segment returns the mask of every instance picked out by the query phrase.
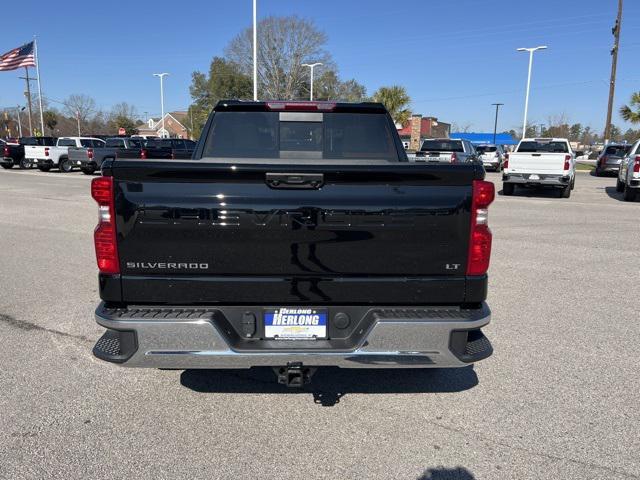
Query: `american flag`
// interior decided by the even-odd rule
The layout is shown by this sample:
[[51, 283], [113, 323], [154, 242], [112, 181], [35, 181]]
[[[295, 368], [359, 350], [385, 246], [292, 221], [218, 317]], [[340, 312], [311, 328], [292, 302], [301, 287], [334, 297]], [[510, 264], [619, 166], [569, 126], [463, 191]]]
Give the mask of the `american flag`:
[[34, 48], [34, 42], [30, 42], [20, 47], [13, 49], [6, 53], [0, 56], [0, 71], [5, 71], [14, 70], [23, 67], [35, 67]]

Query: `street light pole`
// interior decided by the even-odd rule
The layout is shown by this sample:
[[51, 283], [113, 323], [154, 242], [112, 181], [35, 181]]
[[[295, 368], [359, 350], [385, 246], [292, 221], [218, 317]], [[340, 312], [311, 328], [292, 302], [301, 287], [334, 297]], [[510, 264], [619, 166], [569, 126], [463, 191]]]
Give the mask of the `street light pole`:
[[493, 105], [496, 107], [495, 116], [494, 130], [493, 137], [493, 143], [495, 146], [496, 142], [497, 129], [498, 117], [499, 107], [505, 105], [502, 103], [495, 103], [491, 105]]
[[19, 104], [16, 108], [17, 112], [18, 123], [19, 131], [19, 136], [20, 138], [23, 136], [22, 132], [21, 117], [21, 113], [24, 109], [26, 107], [20, 107]]
[[517, 51], [525, 51], [529, 52], [529, 60], [528, 75], [526, 91], [525, 103], [524, 116], [522, 137], [523, 139], [526, 135], [527, 119], [530, 88], [532, 70], [533, 60], [533, 53], [538, 50], [547, 49], [547, 46], [540, 46], [532, 48], [518, 48]]
[[160, 87], [161, 107], [162, 131], [161, 138], [164, 138], [164, 135], [166, 131], [165, 129], [164, 116], [164, 101], [163, 84], [163, 80], [165, 76], [169, 75], [169, 74], [165, 72], [163, 73], [155, 73], [152, 75], [160, 78]]
[[253, 0], [253, 97], [254, 101], [258, 101], [257, 75], [257, 0]]
[[303, 67], [309, 67], [310, 69], [310, 101], [313, 101], [313, 95], [314, 89], [313, 91], [314, 79], [314, 69], [316, 66], [320, 66], [324, 64], [320, 62], [315, 62], [317, 63], [309, 64], [302, 64]]

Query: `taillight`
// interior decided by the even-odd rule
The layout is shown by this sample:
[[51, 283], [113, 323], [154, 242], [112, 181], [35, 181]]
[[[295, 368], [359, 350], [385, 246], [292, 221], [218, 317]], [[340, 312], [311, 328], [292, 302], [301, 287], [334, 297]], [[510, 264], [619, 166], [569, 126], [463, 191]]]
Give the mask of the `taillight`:
[[140, 153], [140, 158], [143, 159], [147, 159], [147, 153], [146, 149], [142, 149]]
[[634, 161], [633, 172], [636, 173], [640, 173], [640, 155], [639, 155], [637, 156], [636, 156]]
[[3, 152], [3, 156], [5, 157], [9, 157], [10, 155], [10, 150], [8, 146], [4, 146]]
[[467, 269], [467, 275], [484, 275], [487, 271], [489, 267], [492, 241], [492, 234], [488, 226], [488, 208], [495, 198], [495, 188], [493, 183], [482, 180], [474, 180], [473, 185], [471, 217], [471, 223], [468, 258]]
[[570, 165], [571, 157], [570, 155], [565, 155], [564, 168], [565, 171], [567, 171], [570, 169]]
[[49, 148], [47, 147], [46, 146], [44, 150], [44, 154], [47, 158], [49, 155]]
[[110, 274], [118, 274], [120, 271], [116, 239], [116, 232], [114, 208], [114, 202], [113, 177], [99, 177], [93, 179], [91, 185], [91, 194], [93, 198], [99, 205], [99, 221], [94, 233], [94, 241], [98, 268], [101, 273]]
[[451, 163], [456, 163], [457, 161], [457, 155], [454, 151], [451, 155]]
[[503, 163], [503, 169], [508, 169], [509, 167], [509, 153], [506, 153], [505, 155], [505, 159]]
[[87, 151], [87, 155], [88, 159], [93, 159], [94, 157], [94, 152], [92, 148], [88, 148]]

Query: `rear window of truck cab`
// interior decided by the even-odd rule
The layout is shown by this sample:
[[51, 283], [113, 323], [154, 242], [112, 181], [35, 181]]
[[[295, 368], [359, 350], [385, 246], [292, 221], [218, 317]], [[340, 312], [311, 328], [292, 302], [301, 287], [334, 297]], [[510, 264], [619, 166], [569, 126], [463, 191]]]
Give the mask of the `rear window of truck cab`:
[[477, 146], [476, 149], [479, 153], [486, 153], [495, 152], [497, 151], [497, 147], [495, 146], [485, 146], [479, 145], [481, 146]]
[[204, 147], [203, 157], [232, 158], [253, 158], [310, 160], [319, 159], [336, 160], [375, 160], [400, 161], [391, 124], [386, 114], [368, 113], [273, 112], [235, 112], [215, 112]]
[[569, 151], [568, 146], [566, 142], [550, 141], [522, 141], [517, 150], [518, 153], [568, 153]]
[[421, 148], [422, 151], [445, 152], [453, 152], [464, 153], [464, 147], [462, 141], [458, 140], [425, 140]]
[[605, 155], [622, 157], [628, 152], [630, 151], [631, 145], [626, 146], [622, 145], [620, 146], [609, 146], [606, 148], [604, 153]]

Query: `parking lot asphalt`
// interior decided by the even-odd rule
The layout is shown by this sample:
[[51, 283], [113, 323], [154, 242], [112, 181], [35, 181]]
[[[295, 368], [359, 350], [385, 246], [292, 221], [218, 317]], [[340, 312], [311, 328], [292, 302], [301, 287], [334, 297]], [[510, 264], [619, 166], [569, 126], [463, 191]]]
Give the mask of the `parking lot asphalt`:
[[[571, 199], [560, 199], [550, 192], [521, 191], [512, 197], [498, 196], [489, 213], [494, 239], [489, 295], [493, 318], [485, 332], [494, 344], [495, 355], [473, 367], [453, 370], [319, 370], [310, 387], [294, 392], [276, 384], [271, 370], [231, 371], [170, 371], [125, 369], [93, 359], [90, 348], [103, 331], [92, 320], [98, 296], [92, 237], [98, 210], [89, 195], [89, 178], [77, 172], [69, 174], [0, 170], [0, 470], [1, 479], [44, 478], [233, 478], [464, 479], [640, 479], [640, 289], [640, 202], [625, 203], [615, 191], [615, 178], [598, 178], [580, 172]], [[499, 183], [499, 174], [489, 173], [488, 178]]]

